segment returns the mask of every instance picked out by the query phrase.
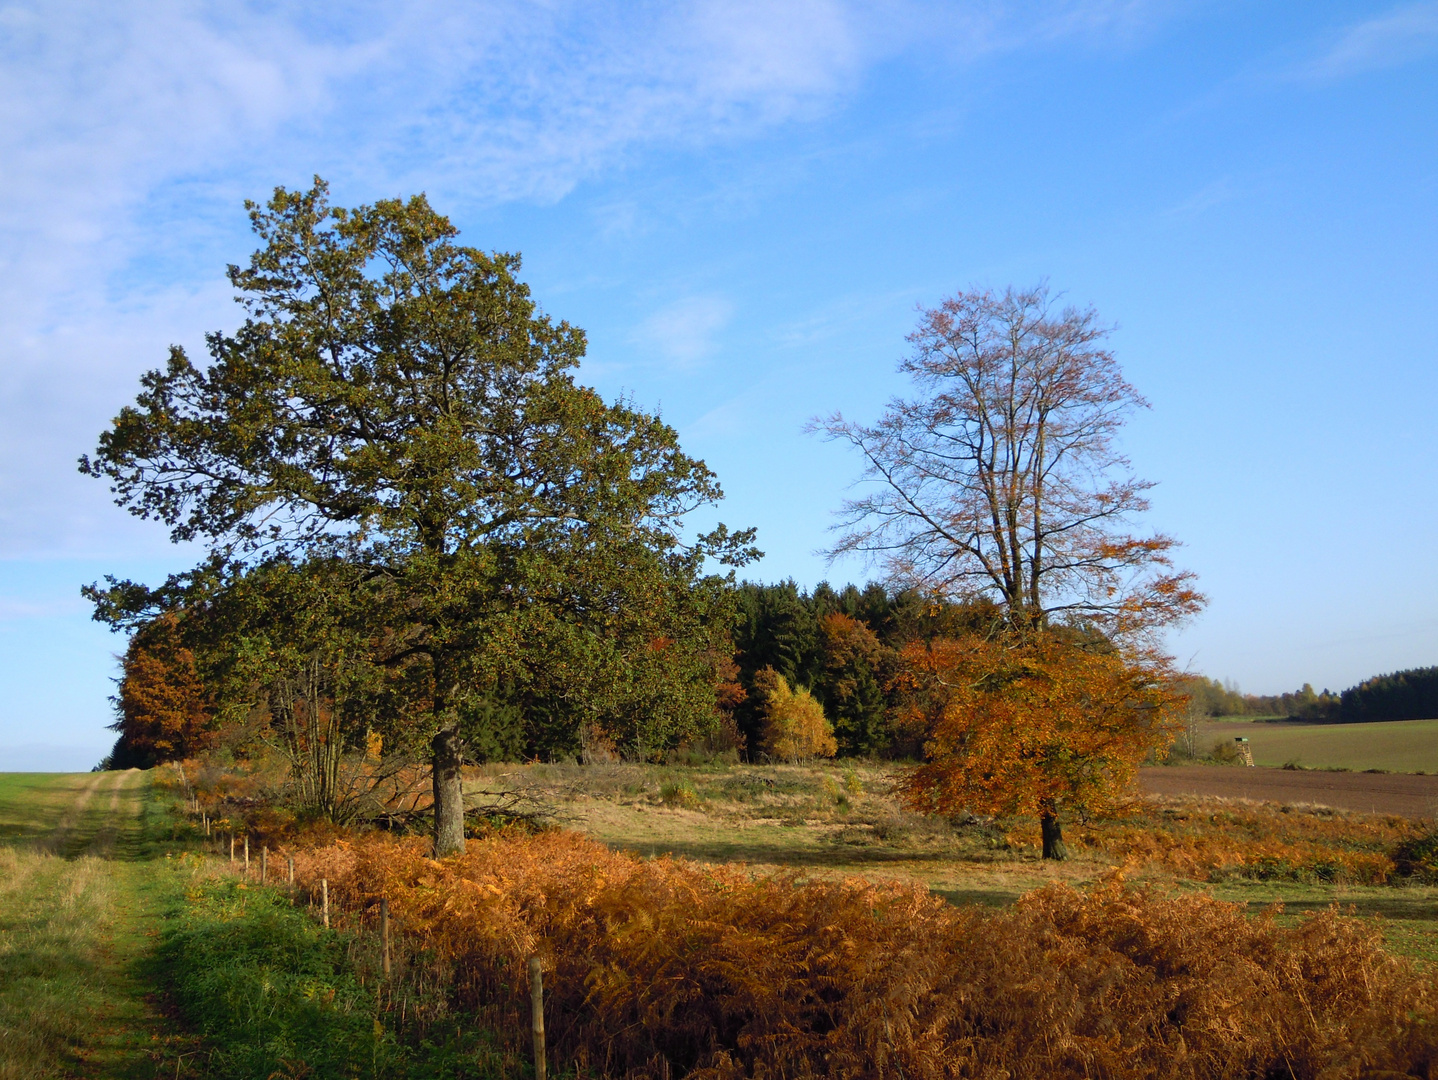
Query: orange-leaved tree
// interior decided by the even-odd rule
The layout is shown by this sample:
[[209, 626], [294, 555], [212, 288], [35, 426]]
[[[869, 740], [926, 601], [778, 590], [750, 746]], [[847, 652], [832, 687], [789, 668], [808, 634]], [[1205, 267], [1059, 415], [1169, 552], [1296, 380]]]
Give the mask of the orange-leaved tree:
[[1065, 809], [1098, 810], [1113, 802], [1133, 781], [1139, 764], [1152, 749], [1167, 747], [1183, 722], [1185, 699], [1164, 657], [1152, 652], [1122, 651], [1097, 638], [1086, 641], [1070, 633], [1044, 631], [1016, 640], [976, 636], [912, 643], [903, 654], [912, 721], [921, 722], [929, 732], [924, 763], [900, 781], [901, 796], [916, 811], [944, 813], [1034, 814], [1040, 817], [1044, 858], [1065, 858], [1059, 813]]
[[134, 633], [123, 660], [123, 673], [115, 701], [119, 716], [112, 728], [121, 734], [109, 758], [112, 767], [148, 766], [191, 756], [211, 743], [213, 713], [209, 695], [196, 669], [195, 657], [183, 640], [177, 615], [166, 613]]
[[1062, 803], [1090, 801], [1126, 782], [1149, 747], [1163, 744], [1167, 665], [1152, 647], [1160, 630], [1200, 610], [1204, 601], [1191, 574], [1171, 564], [1176, 539], [1134, 528], [1152, 484], [1133, 475], [1116, 439], [1129, 414], [1148, 405], [1124, 378], [1106, 340], [1110, 332], [1091, 310], [1057, 307], [1043, 284], [1030, 290], [962, 292], [925, 312], [910, 339], [915, 352], [900, 365], [918, 391], [909, 399], [895, 398], [874, 424], [856, 423], [837, 413], [813, 426], [863, 454], [865, 491], [843, 506], [834, 556], [861, 554], [885, 566], [891, 584], [949, 600], [991, 603], [997, 616], [987, 638], [965, 638], [909, 651], [910, 682], [942, 691], [929, 719], [926, 765], [907, 780], [915, 805], [1037, 811], [1043, 820], [1046, 856], [1062, 857], [1058, 810]]

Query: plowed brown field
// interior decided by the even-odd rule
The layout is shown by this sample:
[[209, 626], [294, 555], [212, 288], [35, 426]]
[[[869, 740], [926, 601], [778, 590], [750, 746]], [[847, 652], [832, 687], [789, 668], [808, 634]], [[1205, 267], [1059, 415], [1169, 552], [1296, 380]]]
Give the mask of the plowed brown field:
[[1288, 803], [1313, 803], [1362, 812], [1387, 813], [1412, 818], [1438, 818], [1438, 776], [1311, 771], [1235, 766], [1173, 766], [1141, 769], [1140, 786], [1145, 793], [1159, 795], [1204, 795]]

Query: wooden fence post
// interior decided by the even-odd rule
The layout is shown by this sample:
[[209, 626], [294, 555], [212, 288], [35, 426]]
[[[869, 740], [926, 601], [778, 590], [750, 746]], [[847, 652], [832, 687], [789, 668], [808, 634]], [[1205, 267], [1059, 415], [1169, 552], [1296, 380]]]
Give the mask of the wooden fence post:
[[235, 837], [233, 833], [231, 833], [229, 839], [229, 860], [232, 865], [235, 860]]
[[322, 912], [323, 926], [329, 929], [329, 905], [327, 879], [321, 878]]
[[248, 832], [244, 837], [244, 874], [247, 880], [250, 872], [249, 847]]
[[546, 1080], [546, 1061], [543, 998], [542, 968], [540, 958], [536, 956], [529, 959], [529, 973], [531, 981], [532, 1026], [535, 1080]]
[[382, 960], [383, 974], [387, 980], [391, 974], [390, 934], [389, 921], [389, 907], [387, 897], [382, 897], [380, 903], [380, 921], [382, 952]]
[[288, 884], [293, 886], [294, 882], [294, 861], [292, 855], [287, 855], [288, 871]]
[[260, 865], [260, 883], [265, 884], [267, 880], [267, 845], [262, 846]]

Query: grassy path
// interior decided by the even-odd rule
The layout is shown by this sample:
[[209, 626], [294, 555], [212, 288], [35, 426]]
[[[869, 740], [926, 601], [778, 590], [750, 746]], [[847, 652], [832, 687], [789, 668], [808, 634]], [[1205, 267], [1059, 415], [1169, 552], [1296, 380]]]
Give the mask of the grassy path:
[[153, 1003], [143, 969], [163, 912], [176, 887], [174, 875], [162, 871], [165, 856], [147, 797], [148, 778], [138, 771], [77, 775], [14, 774], [0, 777], [0, 1079], [175, 1076], [176, 1056], [185, 1050]]

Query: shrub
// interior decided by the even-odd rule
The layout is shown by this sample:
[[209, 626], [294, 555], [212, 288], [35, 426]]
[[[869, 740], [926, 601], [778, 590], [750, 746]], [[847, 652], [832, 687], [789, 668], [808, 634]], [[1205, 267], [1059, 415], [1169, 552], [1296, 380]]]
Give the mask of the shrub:
[[668, 805], [685, 806], [693, 806], [698, 804], [699, 797], [692, 784], [688, 780], [665, 781], [661, 786], [660, 793], [661, 801]]
[[1399, 843], [1394, 850], [1393, 858], [1397, 871], [1404, 876], [1428, 882], [1438, 882], [1438, 829], [1431, 829], [1422, 835], [1411, 837]]
[[953, 908], [923, 890], [855, 881], [798, 884], [789, 877], [752, 877], [741, 869], [616, 853], [577, 835], [557, 830], [529, 837], [505, 831], [473, 844], [464, 856], [439, 862], [427, 858], [424, 842], [373, 837], [301, 854], [296, 861], [304, 881], [328, 878], [333, 903], [352, 913], [383, 894], [403, 931], [455, 965], [454, 1000], [489, 1027], [521, 1040], [527, 1028], [526, 961], [539, 954], [546, 970], [547, 1024], [556, 1065], [581, 1075], [732, 1077], [1128, 1077], [1353, 1076], [1373, 1068], [1420, 1073], [1438, 1059], [1434, 987], [1380, 947], [1377, 930], [1331, 911], [1306, 917], [1291, 930], [1204, 895], [1169, 896], [1113, 878], [1087, 894], [1058, 884], [1028, 895], [1013, 909]]
[[1236, 745], [1229, 739], [1218, 739], [1213, 744], [1210, 756], [1214, 761], [1224, 764], [1232, 764], [1240, 761], [1241, 755]]

